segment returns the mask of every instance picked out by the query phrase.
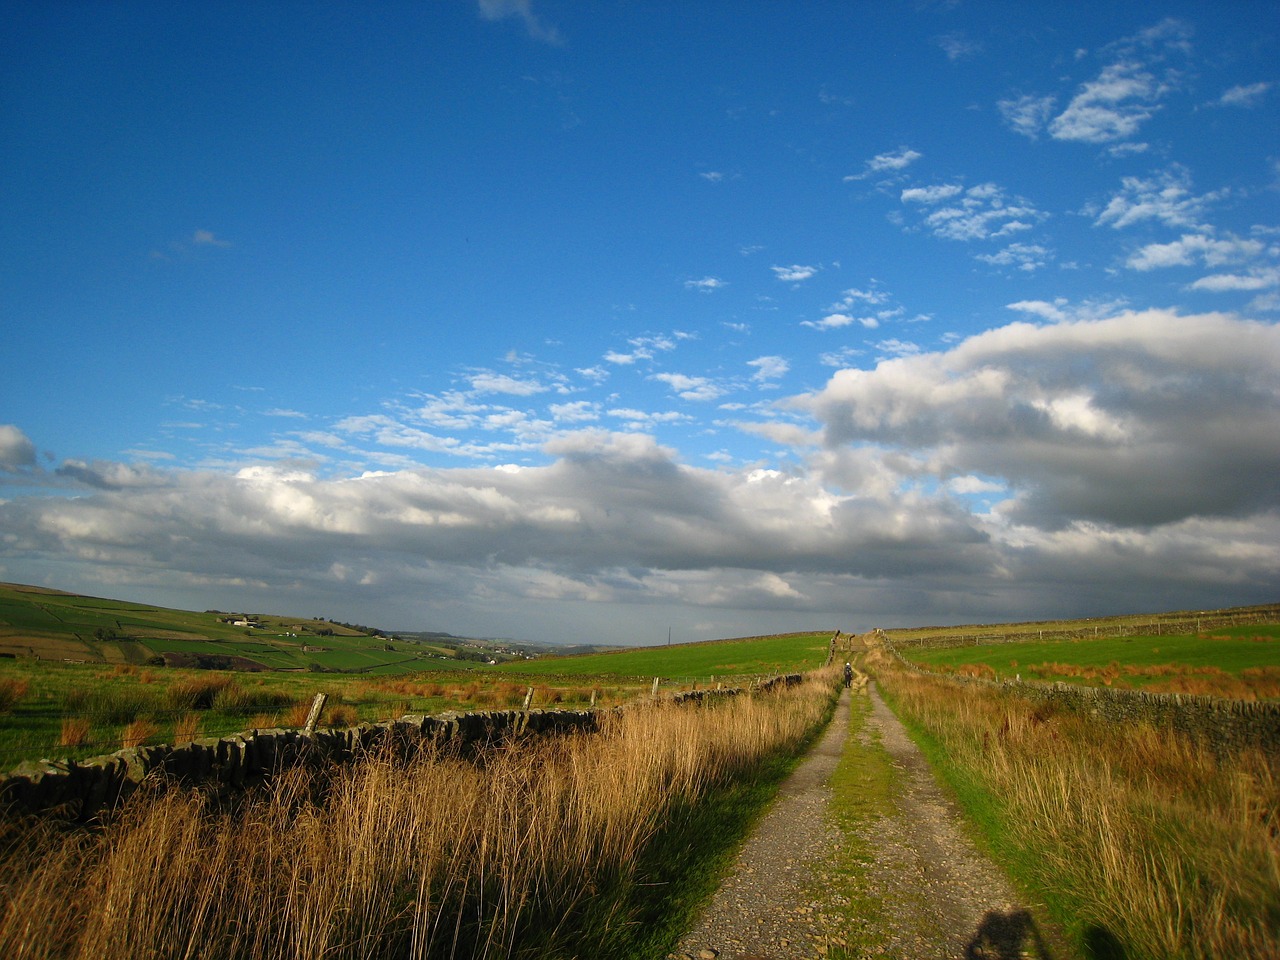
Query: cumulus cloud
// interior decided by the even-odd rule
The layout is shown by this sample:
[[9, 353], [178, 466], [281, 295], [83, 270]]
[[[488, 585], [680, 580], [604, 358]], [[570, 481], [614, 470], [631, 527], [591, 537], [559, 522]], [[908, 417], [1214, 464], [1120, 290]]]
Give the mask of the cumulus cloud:
[[951, 350], [883, 361], [875, 370], [839, 370], [826, 387], [802, 400], [823, 425], [827, 444], [876, 443], [911, 450], [940, 478], [979, 472], [1002, 478], [1017, 494], [1003, 512], [1011, 521], [1047, 529], [1083, 521], [1137, 528], [1207, 517], [1237, 517], [1274, 509], [1280, 497], [1280, 328], [1215, 314], [1184, 316], [1166, 311], [1147, 311], [1094, 320], [1060, 321], [1044, 327], [1019, 322], [972, 337]]
[[36, 449], [33, 443], [17, 426], [10, 424], [0, 424], [0, 471], [13, 472], [34, 467], [37, 461]]
[[1119, 41], [1107, 51], [1113, 59], [1103, 67], [1096, 78], [1081, 85], [1062, 113], [1049, 121], [1048, 130], [1054, 139], [1099, 144], [1128, 140], [1160, 109], [1161, 101], [1178, 85], [1179, 73], [1166, 62], [1173, 56], [1184, 55], [1190, 51], [1190, 28], [1183, 22], [1168, 18], [1130, 38]]
[[[605, 631], [620, 639], [640, 606], [695, 609], [713, 623], [791, 625], [797, 612], [818, 618], [1007, 617], [1273, 599], [1280, 568], [1280, 327], [1222, 315], [1145, 311], [1092, 317], [1064, 302], [1024, 301], [1018, 309], [1041, 319], [992, 329], [937, 352], [887, 340], [873, 369], [839, 369], [822, 389], [760, 409], [760, 422], [731, 425], [796, 451], [790, 469], [694, 467], [641, 431], [680, 415], [566, 402], [555, 409], [567, 423], [601, 413], [631, 431], [572, 430], [543, 438], [544, 465], [395, 470], [326, 479], [301, 470], [258, 466], [237, 472], [149, 470], [68, 461], [60, 476], [81, 488], [77, 497], [26, 495], [0, 502], [0, 563], [53, 564], [138, 583], [182, 584], [252, 604], [325, 602], [337, 580], [357, 588], [345, 602], [410, 622], [481, 624], [499, 613], [529, 636]], [[9, 469], [30, 467], [35, 453], [20, 430], [0, 429], [0, 450]], [[397, 430], [404, 426], [386, 416], [347, 424], [352, 431]], [[668, 374], [669, 387], [697, 391], [707, 382]], [[761, 356], [758, 372], [780, 369]]]
[[1121, 62], [1106, 66], [1096, 79], [1082, 85], [1065, 110], [1049, 123], [1049, 132], [1054, 139], [1092, 143], [1106, 143], [1132, 137], [1144, 122], [1153, 116], [1167, 88], [1139, 63]]

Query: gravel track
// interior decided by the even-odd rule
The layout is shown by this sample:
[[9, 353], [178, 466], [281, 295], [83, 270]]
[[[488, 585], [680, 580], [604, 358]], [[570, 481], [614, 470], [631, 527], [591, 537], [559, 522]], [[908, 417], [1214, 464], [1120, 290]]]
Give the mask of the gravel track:
[[849, 903], [831, 869], [834, 849], [847, 839], [828, 812], [831, 774], [838, 764], [849, 728], [850, 692], [844, 691], [828, 730], [780, 789], [776, 800], [748, 839], [716, 895], [670, 957], [680, 960], [795, 960], [827, 956], [893, 958], [900, 960], [1007, 960], [1066, 956], [1057, 943], [1051, 952], [1033, 918], [1000, 870], [968, 839], [954, 804], [941, 790], [925, 760], [872, 684], [862, 696], [871, 696], [872, 709], [860, 737], [884, 748], [897, 772], [892, 815], [869, 818], [851, 828], [872, 855], [860, 901], [873, 900], [879, 908], [858, 919], [857, 946], [846, 944]]

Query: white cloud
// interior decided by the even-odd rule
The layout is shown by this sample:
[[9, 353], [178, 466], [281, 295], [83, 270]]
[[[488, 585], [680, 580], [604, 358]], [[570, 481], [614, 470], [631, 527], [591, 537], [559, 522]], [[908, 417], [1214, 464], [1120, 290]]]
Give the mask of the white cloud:
[[1042, 245], [1014, 243], [995, 254], [975, 255], [975, 259], [994, 266], [1011, 267], [1024, 272], [1031, 272], [1046, 265], [1051, 256], [1050, 251]]
[[707, 276], [700, 279], [684, 281], [684, 286], [688, 289], [692, 289], [701, 292], [711, 292], [722, 288], [727, 285], [726, 281], [716, 277], [711, 276]]
[[494, 21], [515, 17], [523, 22], [530, 38], [553, 45], [561, 45], [564, 41], [556, 27], [544, 24], [533, 12], [531, 0], [478, 0], [480, 13], [487, 20]]
[[577, 401], [569, 403], [550, 405], [549, 410], [554, 419], [559, 422], [581, 422], [598, 420], [600, 415], [599, 404], [591, 401]]
[[955, 62], [975, 56], [983, 50], [982, 45], [961, 32], [952, 32], [934, 38], [935, 42], [944, 52], [950, 62]]
[[1007, 125], [1016, 132], [1033, 139], [1041, 132], [1050, 117], [1056, 102], [1053, 96], [1023, 95], [998, 101], [997, 106]]
[[706, 171], [699, 174], [703, 179], [713, 183], [720, 183], [724, 178], [724, 173], [717, 171]]
[[904, 190], [901, 196], [902, 203], [918, 204], [929, 212], [923, 214], [923, 223], [936, 237], [959, 241], [984, 240], [998, 238], [1029, 229], [1047, 216], [1024, 199], [1007, 196], [1002, 189], [993, 183], [984, 183], [967, 189], [955, 184]]
[[15, 471], [34, 467], [37, 461], [35, 445], [17, 426], [10, 424], [0, 424], [0, 471]]
[[923, 157], [924, 154], [902, 145], [896, 152], [888, 152], [877, 155], [869, 160], [865, 161], [863, 173], [844, 177], [845, 182], [861, 180], [878, 173], [900, 171]]
[[754, 360], [748, 361], [747, 365], [756, 368], [751, 380], [761, 383], [779, 379], [787, 374], [791, 367], [787, 360], [779, 356], [763, 356]]
[[521, 396], [529, 396], [548, 391], [549, 388], [536, 380], [522, 380], [503, 374], [499, 374], [488, 371], [482, 371], [471, 375], [470, 380], [471, 388], [479, 393], [494, 393]]
[[716, 399], [728, 392], [727, 388], [706, 377], [691, 376], [675, 373], [660, 373], [652, 375], [652, 379], [666, 384], [683, 399], [695, 401], [707, 401]]
[[1233, 236], [1221, 239], [1205, 234], [1185, 234], [1176, 241], [1146, 245], [1130, 255], [1125, 266], [1138, 271], [1149, 271], [1155, 269], [1191, 265], [1199, 262], [1211, 267], [1249, 261], [1263, 254], [1266, 248], [1260, 241], [1240, 238]]
[[946, 486], [954, 493], [965, 495], [996, 493], [1005, 492], [1008, 488], [1004, 483], [988, 480], [971, 474], [965, 476], [953, 478], [947, 481]]
[[809, 279], [815, 275], [820, 268], [816, 266], [794, 264], [789, 266], [772, 266], [771, 269], [779, 280], [786, 282], [799, 282]]
[[840, 368], [854, 365], [855, 359], [863, 355], [864, 351], [860, 349], [846, 346], [835, 351], [825, 352], [819, 355], [819, 362], [824, 366]]
[[1095, 80], [1082, 84], [1063, 112], [1049, 122], [1048, 130], [1054, 139], [1098, 144], [1129, 140], [1160, 107], [1160, 102], [1179, 82], [1179, 72], [1163, 65], [1171, 56], [1189, 53], [1190, 27], [1170, 18], [1110, 47], [1114, 60], [1102, 68]]
[[1140, 64], [1122, 61], [1105, 67], [1096, 80], [1084, 84], [1065, 110], [1049, 123], [1049, 132], [1054, 139], [1095, 143], [1106, 143], [1131, 137], [1154, 113], [1167, 88]]
[[211, 231], [200, 229], [194, 231], [191, 240], [192, 244], [198, 246], [210, 246], [226, 248], [232, 246], [231, 242], [219, 238]]
[[879, 326], [879, 320], [873, 316], [866, 316], [856, 317], [847, 313], [836, 312], [828, 315], [819, 321], [801, 321], [801, 325], [814, 329], [823, 330], [837, 329], [857, 323], [869, 329], [873, 329]]
[[1280, 268], [1268, 267], [1257, 268], [1245, 274], [1215, 274], [1198, 279], [1191, 285], [1193, 289], [1214, 292], [1243, 291], [1258, 291], [1280, 286]]
[[1095, 216], [1095, 226], [1108, 225], [1115, 229], [1121, 229], [1145, 221], [1155, 221], [1169, 227], [1193, 229], [1203, 231], [1210, 229], [1202, 220], [1206, 208], [1226, 195], [1226, 191], [1206, 193], [1197, 197], [1190, 192], [1191, 180], [1190, 173], [1182, 166], [1174, 164], [1148, 178], [1124, 177], [1120, 188], [1100, 211], [1087, 207], [1084, 213]]
[[928, 205], [937, 203], [955, 196], [963, 192], [963, 187], [957, 184], [934, 185], [935, 186], [904, 189], [900, 196], [900, 200], [905, 203], [920, 203]]
[[1235, 86], [1225, 91], [1218, 101], [1218, 105], [1250, 108], [1256, 106], [1270, 89], [1272, 84], [1268, 82], [1260, 82], [1252, 84]]
[[948, 351], [884, 360], [873, 370], [845, 369], [835, 374], [826, 388], [798, 402], [824, 425], [827, 446], [879, 443], [914, 455], [926, 475], [945, 477], [977, 473], [1006, 483], [1016, 494], [1004, 512], [1011, 521], [1047, 529], [1082, 521], [1136, 528], [1273, 511], [1280, 497], [1280, 326], [1244, 321], [1218, 314], [1185, 315], [1151, 309], [1092, 320], [1058, 320], [1044, 327], [1020, 322], [971, 337]]
[[[617, 365], [630, 365], [643, 360], [650, 360], [654, 358], [657, 352], [667, 352], [675, 350], [676, 342], [671, 337], [660, 335], [652, 336], [635, 337], [628, 340], [628, 345], [633, 348], [631, 353], [623, 353], [616, 351], [610, 351], [606, 353], [603, 359], [607, 362]], [[686, 339], [684, 335], [677, 334], [677, 339]]]

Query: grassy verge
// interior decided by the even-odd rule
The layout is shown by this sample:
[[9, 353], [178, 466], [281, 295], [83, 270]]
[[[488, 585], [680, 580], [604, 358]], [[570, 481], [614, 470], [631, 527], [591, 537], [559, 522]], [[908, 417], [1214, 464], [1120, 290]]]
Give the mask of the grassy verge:
[[1104, 958], [1258, 958], [1280, 956], [1280, 856], [1275, 830], [1280, 820], [1280, 770], [1262, 754], [1248, 751], [1225, 761], [1171, 733], [1146, 727], [1104, 724], [1070, 712], [1057, 713], [995, 690], [960, 688], [937, 679], [895, 672], [887, 667], [880, 671], [881, 686], [895, 710], [983, 832], [992, 850], [1018, 881], [1040, 898], [1086, 956]]
[[15, 958], [225, 957], [246, 960], [305, 957], [637, 957], [654, 955], [652, 945], [670, 941], [714, 876], [717, 859], [736, 842], [792, 756], [809, 741], [829, 713], [834, 676], [773, 694], [739, 697], [710, 707], [645, 706], [618, 712], [600, 735], [565, 737], [514, 748], [496, 748], [473, 762], [430, 751], [407, 763], [380, 757], [333, 771], [289, 771], [265, 794], [227, 810], [206, 794], [175, 789], [133, 797], [116, 818], [93, 833], [0, 821], [0, 956]]
[[876, 820], [892, 814], [895, 771], [876, 734], [866, 729], [866, 719], [872, 706], [866, 695], [855, 695], [851, 702], [848, 734], [840, 760], [830, 782], [833, 793], [829, 808], [841, 838], [836, 851], [821, 877], [823, 891], [815, 898], [830, 905], [825, 923], [836, 931], [828, 937], [833, 946], [827, 956], [833, 960], [875, 957], [879, 939], [872, 932], [883, 927], [885, 906], [871, 887], [870, 874], [874, 861], [871, 850], [872, 829]]

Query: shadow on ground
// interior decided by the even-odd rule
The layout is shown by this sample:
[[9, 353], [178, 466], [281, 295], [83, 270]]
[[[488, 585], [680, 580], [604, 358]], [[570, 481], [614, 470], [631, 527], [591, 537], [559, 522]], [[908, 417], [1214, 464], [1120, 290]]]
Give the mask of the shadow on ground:
[[973, 938], [966, 947], [965, 960], [1018, 960], [1029, 956], [1045, 960], [1053, 959], [1029, 911], [1016, 910], [1007, 912], [987, 911]]

